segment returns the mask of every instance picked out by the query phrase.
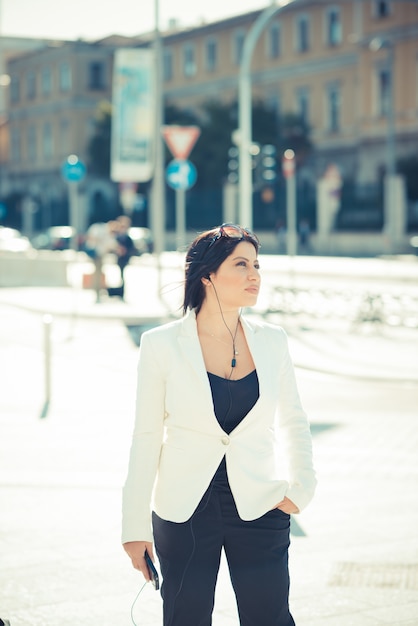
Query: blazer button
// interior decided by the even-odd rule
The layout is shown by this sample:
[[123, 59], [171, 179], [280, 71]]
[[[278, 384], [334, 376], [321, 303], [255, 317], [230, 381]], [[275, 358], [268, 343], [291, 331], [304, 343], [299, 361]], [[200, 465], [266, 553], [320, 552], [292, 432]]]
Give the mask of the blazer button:
[[229, 437], [227, 436], [223, 436], [221, 442], [222, 440], [222, 444], [226, 446], [227, 445], [229, 445], [230, 441]]

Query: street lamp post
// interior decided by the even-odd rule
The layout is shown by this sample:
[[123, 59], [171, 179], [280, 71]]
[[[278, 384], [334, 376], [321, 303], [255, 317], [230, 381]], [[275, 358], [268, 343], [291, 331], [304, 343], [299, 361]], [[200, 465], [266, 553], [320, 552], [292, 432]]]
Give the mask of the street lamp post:
[[273, 3], [260, 14], [247, 34], [244, 41], [239, 74], [239, 132], [238, 136], [239, 146], [239, 210], [240, 224], [252, 229], [253, 214], [252, 205], [252, 176], [250, 148], [252, 143], [252, 107], [250, 66], [254, 49], [258, 39], [265, 26], [274, 15], [282, 9], [291, 4], [295, 0], [283, 0], [277, 4]]
[[387, 160], [388, 174], [393, 176], [396, 172], [395, 138], [395, 119], [394, 96], [394, 49], [392, 44], [389, 44], [387, 51], [387, 62], [389, 78], [388, 108], [387, 113]]
[[392, 253], [396, 244], [397, 233], [396, 198], [396, 166], [395, 143], [395, 121], [394, 98], [394, 49], [391, 42], [385, 42], [387, 50], [387, 62], [388, 80], [387, 109], [386, 113], [387, 117], [387, 136], [386, 140], [387, 158], [387, 165], [384, 208], [385, 222], [385, 229], [391, 251]]
[[286, 251], [288, 256], [292, 258], [297, 254], [297, 218], [296, 195], [295, 159], [295, 154], [293, 150], [287, 149], [284, 153], [282, 163], [283, 173], [286, 180]]
[[164, 153], [163, 140], [161, 132], [163, 121], [162, 66], [162, 47], [161, 36], [159, 28], [159, 0], [154, 0], [155, 20], [154, 42], [155, 84], [155, 115], [154, 138], [154, 169], [151, 193], [151, 204], [150, 219], [154, 250], [158, 260], [162, 251], [164, 250], [165, 204], [164, 161]]

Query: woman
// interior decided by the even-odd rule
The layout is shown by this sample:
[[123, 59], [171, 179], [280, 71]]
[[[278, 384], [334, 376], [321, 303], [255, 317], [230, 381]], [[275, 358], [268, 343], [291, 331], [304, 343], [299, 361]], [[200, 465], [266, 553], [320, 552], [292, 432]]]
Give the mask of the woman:
[[[164, 626], [210, 626], [222, 547], [225, 552], [236, 597], [241, 626], [294, 626], [288, 603], [289, 586], [288, 557], [290, 514], [299, 512], [312, 498], [316, 483], [312, 462], [310, 429], [299, 399], [285, 334], [282, 329], [241, 315], [241, 308], [255, 305], [260, 287], [258, 240], [251, 232], [238, 226], [226, 224], [198, 235], [190, 246], [186, 258], [183, 318], [142, 334], [139, 363], [136, 419], [128, 473], [123, 496], [123, 545], [133, 564], [149, 580], [144, 554], [146, 550], [152, 557], [154, 541], [163, 579]], [[286, 471], [279, 467], [285, 459]]]

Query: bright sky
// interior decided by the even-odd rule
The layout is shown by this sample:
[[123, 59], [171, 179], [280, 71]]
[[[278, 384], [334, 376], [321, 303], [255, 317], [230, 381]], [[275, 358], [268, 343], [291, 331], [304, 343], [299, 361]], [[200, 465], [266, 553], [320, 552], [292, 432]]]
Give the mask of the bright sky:
[[[83, 38], [89, 40], [101, 38], [111, 34], [136, 35], [152, 30], [155, 24], [154, 20], [155, 0], [0, 0], [0, 34], [4, 36], [12, 36], [67, 39]], [[160, 28], [164, 30], [170, 18], [175, 18], [184, 26], [199, 24], [203, 20], [210, 22], [262, 8], [270, 4], [270, 0], [207, 0], [203, 2], [198, 0], [159, 0], [160, 14]]]

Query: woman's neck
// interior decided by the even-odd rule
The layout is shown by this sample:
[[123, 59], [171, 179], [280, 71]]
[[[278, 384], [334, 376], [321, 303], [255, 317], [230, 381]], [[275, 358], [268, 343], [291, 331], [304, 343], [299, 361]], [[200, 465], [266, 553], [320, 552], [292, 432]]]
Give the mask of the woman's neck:
[[226, 335], [227, 336], [236, 329], [240, 316], [240, 309], [235, 309], [222, 311], [218, 310], [212, 310], [208, 307], [202, 307], [197, 316], [197, 321], [198, 331], [210, 334], [214, 334], [219, 337]]

